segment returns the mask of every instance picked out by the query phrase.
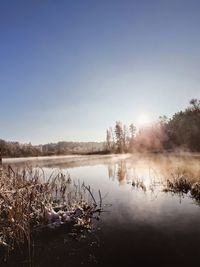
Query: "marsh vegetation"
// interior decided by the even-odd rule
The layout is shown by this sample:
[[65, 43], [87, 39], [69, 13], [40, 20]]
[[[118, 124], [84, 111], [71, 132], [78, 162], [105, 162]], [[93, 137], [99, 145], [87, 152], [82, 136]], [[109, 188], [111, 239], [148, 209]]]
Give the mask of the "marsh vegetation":
[[76, 229], [90, 229], [93, 215], [101, 212], [102, 200], [100, 190], [99, 194], [100, 203], [94, 197], [91, 188], [80, 182], [74, 183], [68, 174], [64, 174], [60, 172], [47, 177], [41, 168], [24, 167], [16, 170], [9, 165], [0, 169], [0, 244], [1, 256], [8, 260], [10, 254], [13, 250], [17, 250], [27, 248], [27, 253], [31, 253], [34, 237], [38, 233], [42, 234], [44, 231], [48, 232], [53, 231], [61, 227], [72, 226], [76, 225]]
[[[119, 263], [130, 264], [130, 255], [134, 255], [134, 261], [141, 264], [153, 263], [157, 259], [158, 266], [162, 266], [163, 258], [167, 252], [169, 256], [166, 261], [168, 265], [184, 266], [196, 262], [197, 245], [200, 241], [200, 234], [198, 227], [200, 218], [199, 205], [200, 158], [198, 154], [179, 153], [173, 154], [148, 154], [141, 153], [132, 155], [82, 156], [41, 160], [30, 160], [28, 164], [32, 168], [27, 168], [27, 162], [18, 160], [8, 161], [11, 169], [4, 160], [1, 185], [1, 219], [2, 223], [1, 232], [3, 247], [11, 249], [30, 242], [30, 246], [34, 244], [34, 254], [31, 248], [31, 265], [36, 266], [49, 266], [65, 262], [74, 266], [108, 266]], [[22, 259], [16, 265], [16, 257], [11, 256], [7, 261], [7, 266], [22, 266]], [[181, 260], [181, 255], [187, 251], [188, 260]], [[74, 228], [63, 222], [71, 216], [69, 222], [73, 224]], [[99, 218], [99, 207], [103, 210]], [[141, 257], [144, 252], [148, 257]], [[155, 249], [158, 253], [153, 257]], [[33, 238], [34, 231], [37, 237]], [[163, 242], [167, 247], [162, 247]], [[23, 266], [28, 266], [28, 261]], [[92, 186], [86, 188], [86, 184]]]

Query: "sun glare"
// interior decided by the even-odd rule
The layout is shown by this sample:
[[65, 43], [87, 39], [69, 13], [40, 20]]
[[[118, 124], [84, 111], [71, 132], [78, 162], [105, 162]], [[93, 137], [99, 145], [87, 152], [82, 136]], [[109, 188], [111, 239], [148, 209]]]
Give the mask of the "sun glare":
[[138, 125], [140, 126], [144, 126], [150, 124], [150, 120], [151, 122], [149, 115], [147, 113], [143, 113], [139, 115], [138, 120]]

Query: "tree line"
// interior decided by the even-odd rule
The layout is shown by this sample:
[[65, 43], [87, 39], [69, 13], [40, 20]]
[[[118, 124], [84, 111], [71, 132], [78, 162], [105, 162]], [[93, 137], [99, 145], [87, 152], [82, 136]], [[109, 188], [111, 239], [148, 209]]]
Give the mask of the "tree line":
[[189, 103], [189, 105], [184, 111], [180, 111], [176, 113], [169, 119], [165, 116], [161, 116], [156, 122], [148, 126], [137, 129], [134, 124], [128, 126], [123, 124], [119, 121], [116, 122], [114, 128], [110, 127], [106, 132], [106, 143], [105, 148], [108, 153], [122, 153], [138, 151], [142, 152], [145, 151], [156, 152], [169, 151], [173, 151], [177, 149], [185, 150], [195, 152], [200, 152], [200, 100], [196, 99], [192, 99]]
[[10, 142], [0, 139], [0, 155], [3, 157], [15, 157], [38, 156], [56, 155], [79, 154], [88, 154], [119, 153], [124, 153], [138, 151], [142, 152], [145, 151], [157, 152], [168, 151], [173, 151], [177, 149], [200, 152], [200, 100], [196, 99], [192, 99], [189, 103], [189, 105], [185, 110], [177, 112], [169, 119], [165, 116], [159, 117], [158, 121], [150, 126], [137, 129], [134, 124], [126, 125], [123, 124], [119, 121], [117, 121], [114, 127], [110, 127], [106, 132], [106, 142], [61, 142], [35, 146], [30, 143], [26, 144], [22, 144], [18, 142]]
[[102, 142], [64, 142], [66, 141], [55, 143], [50, 143], [42, 145], [36, 145], [38, 146], [33, 145], [30, 143], [26, 144], [22, 144], [18, 142], [11, 142], [0, 139], [0, 156], [5, 157], [18, 157], [39, 156], [64, 155], [73, 154], [82, 154], [103, 153], [104, 147], [104, 143]]
[[136, 132], [136, 128], [134, 124], [129, 124], [131, 125], [127, 126], [123, 124], [119, 121], [117, 121], [114, 128], [114, 131], [112, 127], [110, 127], [106, 132], [106, 141], [105, 150], [108, 152], [124, 153], [132, 151], [131, 150], [131, 149], [134, 145], [135, 136]]

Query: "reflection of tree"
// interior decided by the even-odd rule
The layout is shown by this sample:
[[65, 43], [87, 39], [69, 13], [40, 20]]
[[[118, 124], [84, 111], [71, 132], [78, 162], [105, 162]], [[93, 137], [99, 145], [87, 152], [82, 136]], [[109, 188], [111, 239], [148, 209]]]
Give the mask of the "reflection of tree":
[[118, 165], [117, 176], [118, 180], [120, 184], [123, 182], [126, 177], [127, 171], [126, 164], [125, 160], [121, 160]]
[[112, 165], [109, 164], [107, 167], [108, 169], [108, 177], [111, 178], [113, 177], [113, 170]]
[[109, 164], [107, 165], [108, 171], [108, 176], [113, 180], [117, 179], [121, 185], [126, 178], [126, 181], [128, 184], [129, 180], [128, 178], [130, 176], [128, 175], [130, 170], [128, 170], [126, 160], [121, 160], [118, 162], [113, 164]]
[[108, 175], [110, 179], [114, 180], [116, 175], [116, 165], [114, 164], [109, 164], [107, 165], [108, 171]]

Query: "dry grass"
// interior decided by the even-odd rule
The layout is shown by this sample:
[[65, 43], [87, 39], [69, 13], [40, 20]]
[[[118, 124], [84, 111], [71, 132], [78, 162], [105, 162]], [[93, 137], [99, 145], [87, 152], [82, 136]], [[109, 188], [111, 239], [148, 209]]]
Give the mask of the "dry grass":
[[139, 179], [133, 179], [132, 182], [132, 186], [135, 188], [140, 189], [144, 192], [148, 191], [147, 190], [146, 186], [145, 185], [143, 180], [138, 178]]
[[180, 172], [177, 174], [173, 174], [171, 179], [167, 179], [167, 183], [165, 189], [164, 187], [164, 192], [171, 192], [175, 193], [188, 194], [193, 198], [199, 202], [200, 200], [200, 181], [199, 177], [196, 177], [190, 178], [185, 172], [181, 173]]
[[[55, 176], [51, 175], [47, 181], [42, 170], [40, 169], [35, 170], [27, 168], [20, 171], [18, 170], [14, 170], [9, 166], [8, 168], [0, 169], [0, 245], [5, 248], [8, 253], [15, 248], [20, 247], [25, 243], [30, 249], [32, 234], [34, 229], [43, 226], [55, 223], [51, 214], [56, 214], [57, 218], [61, 224], [64, 222], [64, 215], [66, 218], [66, 213], [73, 218], [75, 223], [83, 224], [88, 221], [91, 214], [97, 210], [97, 205], [90, 188], [80, 183], [76, 184], [72, 182], [69, 175], [65, 175], [60, 173]], [[74, 213], [77, 208], [81, 210], [80, 216], [76, 216]]]

